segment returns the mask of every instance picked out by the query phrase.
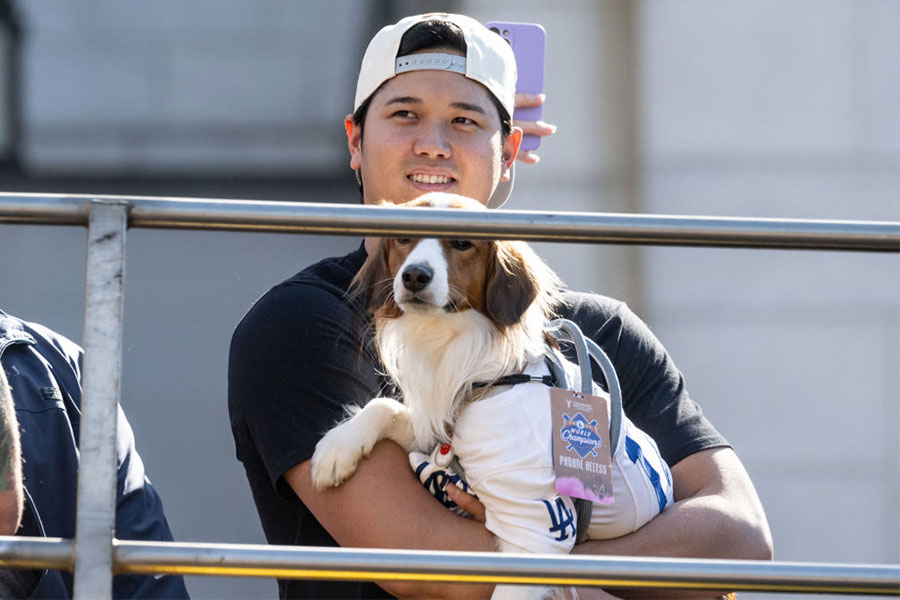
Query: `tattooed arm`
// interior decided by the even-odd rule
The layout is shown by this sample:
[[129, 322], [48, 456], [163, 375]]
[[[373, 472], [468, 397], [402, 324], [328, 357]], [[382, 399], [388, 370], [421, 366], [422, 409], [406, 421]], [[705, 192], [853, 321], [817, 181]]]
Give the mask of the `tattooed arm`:
[[18, 528], [21, 521], [23, 509], [23, 488], [22, 484], [20, 446], [18, 426], [11, 394], [3, 369], [0, 367], [0, 535], [13, 535]]

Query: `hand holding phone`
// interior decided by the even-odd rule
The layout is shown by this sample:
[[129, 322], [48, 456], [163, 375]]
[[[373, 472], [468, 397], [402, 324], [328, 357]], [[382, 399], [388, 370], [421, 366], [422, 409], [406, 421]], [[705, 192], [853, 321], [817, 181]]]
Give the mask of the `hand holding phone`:
[[[516, 93], [543, 94], [544, 82], [545, 50], [546, 36], [544, 28], [538, 24], [493, 21], [486, 24], [487, 27], [505, 39], [511, 45], [516, 60], [517, 74]], [[516, 108], [513, 118], [519, 121], [536, 122], [542, 119], [542, 105]], [[520, 150], [528, 151], [538, 149], [542, 137], [533, 133], [525, 133]], [[544, 128], [540, 130], [546, 135], [553, 132], [556, 128]]]

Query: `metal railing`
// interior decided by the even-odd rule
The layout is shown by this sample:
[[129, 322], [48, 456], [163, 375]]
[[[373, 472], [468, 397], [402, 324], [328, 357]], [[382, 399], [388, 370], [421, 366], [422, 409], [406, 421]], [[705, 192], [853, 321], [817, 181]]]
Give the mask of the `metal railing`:
[[506, 210], [472, 214], [457, 210], [377, 208], [371, 206], [259, 201], [186, 199], [144, 197], [19, 194], [0, 194], [0, 222], [57, 225], [88, 225], [92, 205], [121, 204], [128, 214], [128, 227], [141, 228], [194, 229], [344, 235], [416, 235], [463, 236], [474, 239], [521, 239], [531, 241], [691, 246], [702, 246], [900, 252], [900, 223], [890, 222], [745, 218]]
[[407, 209], [277, 202], [22, 194], [0, 194], [0, 223], [88, 226], [84, 382], [75, 540], [0, 536], [0, 566], [73, 570], [76, 598], [112, 598], [112, 573], [167, 573], [318, 579], [403, 580], [739, 590], [900, 595], [900, 565], [861, 565], [721, 560], [656, 559], [286, 547], [282, 546], [137, 542], [114, 539], [116, 408], [120, 393], [123, 287], [126, 229], [130, 227], [363, 235], [425, 235], [563, 242], [900, 252], [900, 223], [782, 219], [763, 219], [521, 211], [470, 212], [432, 209]]

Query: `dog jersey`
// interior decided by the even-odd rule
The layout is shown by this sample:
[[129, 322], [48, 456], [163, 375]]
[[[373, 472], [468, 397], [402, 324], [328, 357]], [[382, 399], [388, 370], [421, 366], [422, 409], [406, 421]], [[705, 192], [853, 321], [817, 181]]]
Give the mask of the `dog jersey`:
[[[497, 388], [484, 399], [468, 404], [457, 418], [452, 445], [471, 487], [486, 507], [486, 528], [514, 549], [538, 553], [568, 553], [575, 543], [577, 523], [572, 499], [556, 492], [551, 445], [550, 388], [538, 381]], [[617, 446], [612, 455], [613, 504], [594, 503], [588, 534], [589, 539], [607, 539], [621, 536], [637, 530], [674, 501], [671, 474], [654, 441], [623, 415]], [[567, 389], [580, 389], [580, 374], [577, 366], [560, 357], [566, 371]], [[544, 360], [529, 365], [525, 373], [537, 376], [550, 374]], [[609, 397], [594, 383], [594, 394]]]

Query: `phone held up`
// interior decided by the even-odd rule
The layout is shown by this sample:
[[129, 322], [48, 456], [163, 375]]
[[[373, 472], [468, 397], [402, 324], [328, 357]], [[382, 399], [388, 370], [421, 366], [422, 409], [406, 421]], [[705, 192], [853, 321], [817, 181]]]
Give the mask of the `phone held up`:
[[[504, 38], [511, 46], [516, 60], [517, 74], [516, 93], [543, 94], [544, 81], [546, 32], [540, 24], [493, 21], [486, 24], [489, 29]], [[539, 121], [542, 117], [542, 106], [529, 108], [516, 108], [514, 119], [525, 121]], [[540, 146], [541, 137], [527, 133], [522, 140], [521, 150], [535, 150]]]

